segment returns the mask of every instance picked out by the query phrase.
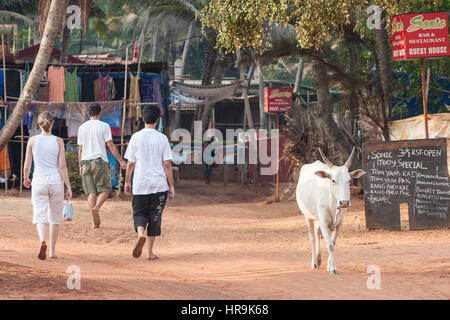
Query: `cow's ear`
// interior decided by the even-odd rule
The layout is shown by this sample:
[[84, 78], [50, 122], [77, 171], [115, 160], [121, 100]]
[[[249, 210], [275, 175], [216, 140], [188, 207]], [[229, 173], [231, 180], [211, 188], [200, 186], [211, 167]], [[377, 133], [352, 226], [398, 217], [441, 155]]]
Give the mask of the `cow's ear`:
[[351, 178], [357, 179], [364, 175], [365, 174], [367, 173], [365, 171], [361, 169], [356, 169], [358, 170], [355, 170], [351, 172], [350, 173]]
[[316, 171], [315, 174], [320, 177], [322, 178], [326, 178], [331, 179], [331, 175], [330, 174], [326, 172], [321, 170], [322, 171]]

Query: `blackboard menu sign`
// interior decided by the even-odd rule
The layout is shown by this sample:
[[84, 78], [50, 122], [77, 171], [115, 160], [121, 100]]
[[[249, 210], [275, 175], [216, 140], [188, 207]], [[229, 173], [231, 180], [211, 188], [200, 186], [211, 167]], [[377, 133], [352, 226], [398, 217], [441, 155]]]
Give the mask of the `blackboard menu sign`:
[[367, 173], [363, 177], [366, 223], [367, 229], [383, 229], [400, 230], [400, 203], [408, 203], [409, 222], [410, 230], [438, 228], [449, 228], [450, 189], [447, 162], [447, 139], [429, 139], [427, 140], [408, 140], [370, 144], [363, 145], [363, 168]]

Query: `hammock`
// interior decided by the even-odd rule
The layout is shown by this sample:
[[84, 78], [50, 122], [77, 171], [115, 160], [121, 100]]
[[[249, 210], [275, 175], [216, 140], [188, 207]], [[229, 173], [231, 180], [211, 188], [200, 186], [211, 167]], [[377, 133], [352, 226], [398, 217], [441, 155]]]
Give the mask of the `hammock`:
[[236, 81], [235, 83], [226, 85], [190, 85], [174, 81], [173, 86], [177, 92], [181, 95], [185, 96], [204, 100], [209, 103], [217, 102], [226, 98], [232, 96], [237, 87], [240, 85], [240, 81]]

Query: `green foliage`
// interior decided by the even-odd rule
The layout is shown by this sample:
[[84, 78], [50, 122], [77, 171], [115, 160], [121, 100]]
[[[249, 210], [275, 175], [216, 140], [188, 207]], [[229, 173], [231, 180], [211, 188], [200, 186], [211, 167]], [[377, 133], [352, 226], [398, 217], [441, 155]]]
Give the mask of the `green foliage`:
[[75, 197], [79, 196], [84, 193], [82, 186], [82, 179], [79, 173], [78, 162], [78, 156], [76, 152], [70, 151], [66, 151], [66, 161], [68, 170], [69, 178], [72, 190], [73, 197]]
[[363, 38], [366, 30], [366, 10], [369, 5], [377, 5], [389, 15], [393, 15], [408, 12], [417, 8], [433, 7], [433, 11], [445, 5], [449, 0], [375, 0], [371, 1], [351, 0], [255, 0], [251, 1], [243, 0], [211, 0], [205, 8], [201, 11], [203, 28], [213, 28], [217, 33], [217, 44], [229, 51], [244, 48], [261, 50], [265, 47], [271, 45], [269, 41], [270, 37], [271, 26], [275, 24], [281, 26], [288, 24], [295, 26], [297, 33], [297, 43], [303, 48], [311, 48], [320, 49], [324, 42], [336, 37], [343, 37], [345, 28], [351, 26]]

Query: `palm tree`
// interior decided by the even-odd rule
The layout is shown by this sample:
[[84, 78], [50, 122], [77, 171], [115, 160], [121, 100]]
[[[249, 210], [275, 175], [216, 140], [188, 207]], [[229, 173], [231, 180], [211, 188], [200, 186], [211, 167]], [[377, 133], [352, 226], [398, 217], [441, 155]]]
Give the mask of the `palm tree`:
[[0, 133], [0, 150], [3, 149], [8, 141], [12, 136], [19, 125], [24, 115], [28, 109], [30, 102], [36, 91], [47, 67], [57, 34], [60, 30], [61, 24], [61, 19], [65, 11], [65, 0], [52, 0], [48, 12], [43, 35], [40, 47], [34, 64], [28, 79], [23, 90], [22, 91], [17, 104], [8, 120]]
[[[152, 33], [153, 51], [153, 59], [156, 54], [157, 40], [157, 36], [160, 31], [164, 29], [166, 34], [174, 34], [170, 31], [179, 31], [175, 34], [184, 34], [186, 37], [184, 44], [181, 69], [183, 74], [186, 67], [188, 52], [190, 41], [195, 30], [201, 30], [201, 18], [200, 11], [205, 2], [198, 0], [156, 0], [152, 1], [138, 0], [133, 3], [133, 8], [130, 8], [126, 3], [122, 6], [124, 14], [110, 19], [113, 25], [121, 23], [123, 32], [128, 32], [131, 30], [140, 32], [140, 39], [145, 34]], [[205, 30], [207, 40], [206, 55], [202, 76], [202, 85], [208, 85], [212, 83], [214, 78], [221, 81], [226, 68], [224, 67], [219, 68], [219, 72], [214, 75], [214, 68], [217, 63], [220, 54], [216, 47], [216, 32], [212, 29]], [[208, 126], [211, 108], [210, 104], [197, 109], [195, 118], [198, 120], [203, 119], [204, 130]], [[165, 55], [171, 59], [170, 63], [174, 64], [175, 58], [168, 42], [166, 42], [166, 46]], [[224, 61], [228, 62], [229, 58], [225, 58]], [[137, 11], [145, 14], [136, 14]], [[141, 50], [143, 50], [144, 45], [143, 43]]]
[[[76, 5], [80, 8], [81, 12], [81, 18], [83, 26], [83, 34], [86, 32], [89, 19], [93, 2], [92, 0], [65, 0], [64, 8], [71, 5]], [[71, 34], [71, 30], [67, 28], [67, 24], [65, 22], [68, 14], [65, 9], [63, 15], [61, 18], [64, 23], [61, 23], [61, 48], [62, 46], [60, 61], [63, 63], [67, 62]], [[49, 11], [51, 0], [40, 0], [39, 4], [40, 24], [40, 31], [44, 30], [44, 25], [43, 21], [46, 21], [47, 15]]]

